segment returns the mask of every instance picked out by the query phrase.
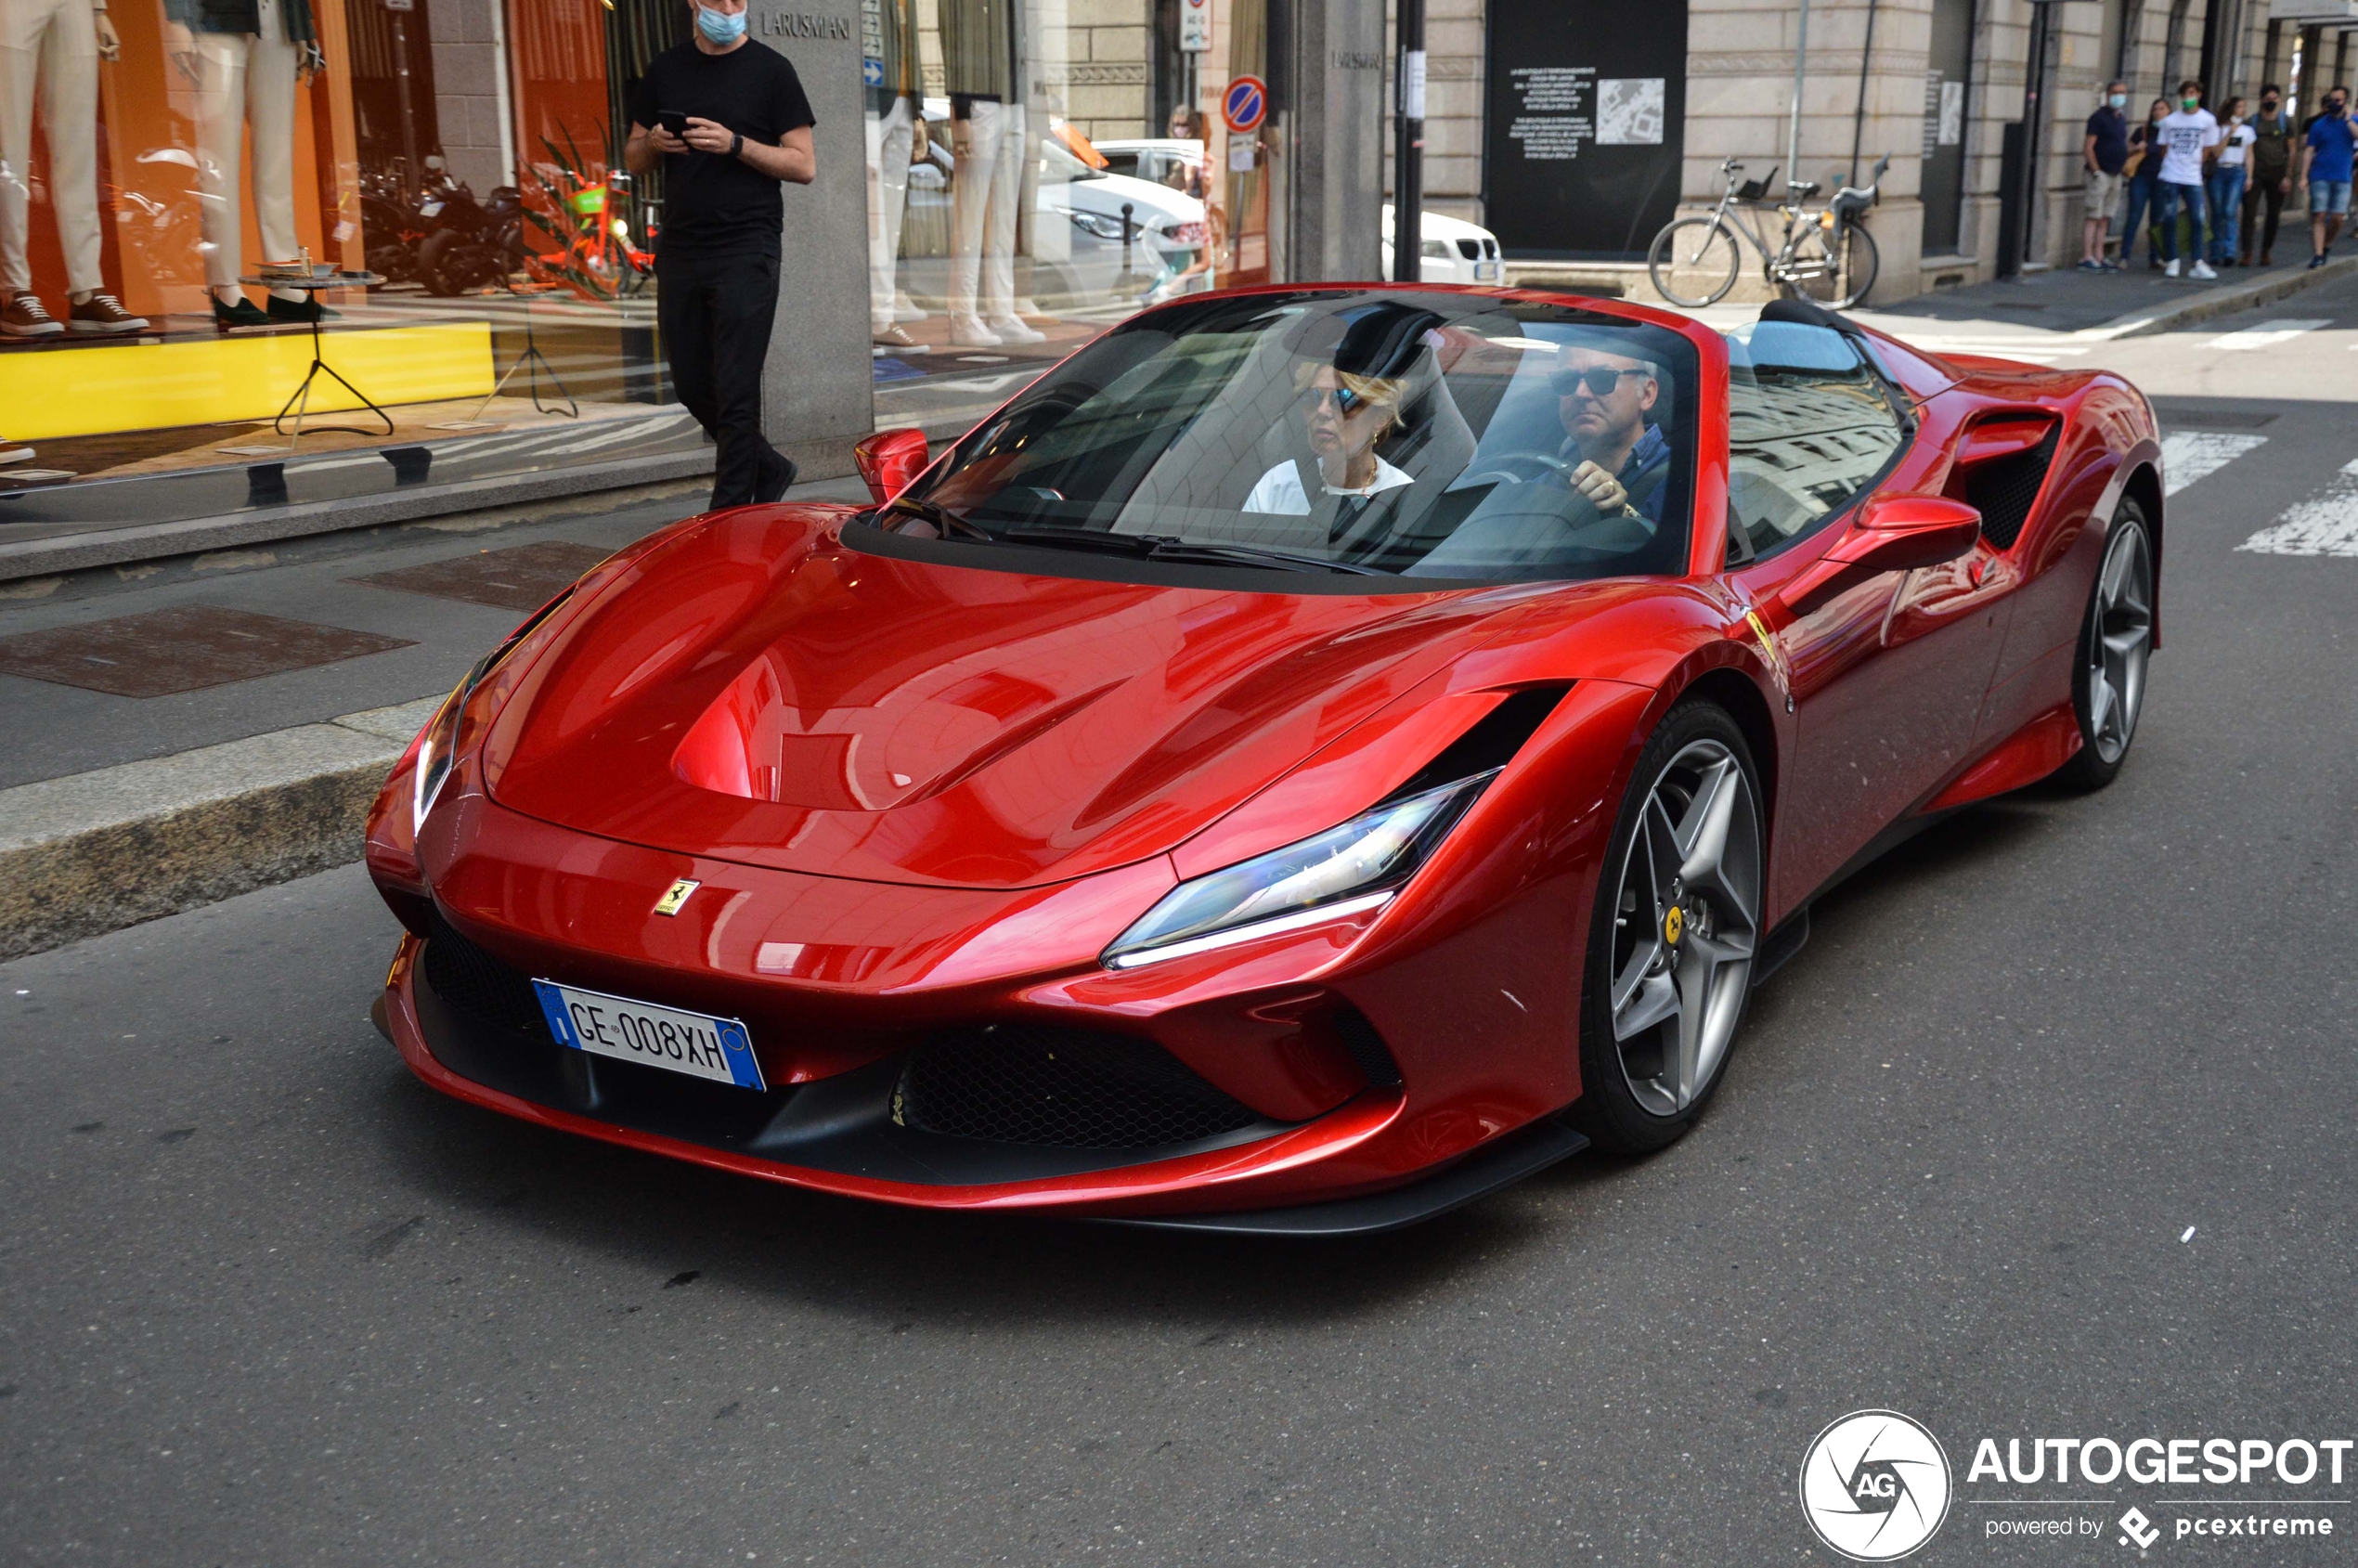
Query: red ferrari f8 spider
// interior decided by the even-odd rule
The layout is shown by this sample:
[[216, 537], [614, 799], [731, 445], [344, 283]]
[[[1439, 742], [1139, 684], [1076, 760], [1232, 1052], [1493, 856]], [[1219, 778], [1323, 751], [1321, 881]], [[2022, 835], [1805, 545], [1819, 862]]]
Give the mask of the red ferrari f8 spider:
[[1441, 1212], [1588, 1145], [1642, 1152], [1684, 1134], [1724, 1077], [1749, 996], [1805, 940], [1811, 900], [1886, 845], [1947, 811], [2060, 772], [2085, 788], [2110, 782], [2134, 736], [2157, 623], [2163, 494], [2152, 411], [2119, 378], [1924, 354], [1803, 303], [1728, 334], [1642, 306], [1523, 292], [1406, 286], [1266, 289], [1190, 297], [1108, 330], [935, 459], [913, 431], [872, 437], [861, 453], [875, 504], [752, 506], [687, 520], [621, 551], [538, 614], [469, 673], [393, 774], [369, 824], [369, 867], [406, 927], [380, 1020], [428, 1085], [525, 1121], [801, 1187], [910, 1206], [1043, 1212], [1172, 1226], [1308, 1236], [1386, 1228]]

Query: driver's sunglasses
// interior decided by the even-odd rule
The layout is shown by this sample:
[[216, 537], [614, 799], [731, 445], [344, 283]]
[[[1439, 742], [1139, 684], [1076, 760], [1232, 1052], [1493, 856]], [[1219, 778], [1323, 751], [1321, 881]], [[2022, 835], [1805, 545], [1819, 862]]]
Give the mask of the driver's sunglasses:
[[1338, 417], [1347, 419], [1367, 400], [1347, 387], [1328, 388], [1309, 387], [1300, 393], [1300, 400], [1305, 412], [1315, 413], [1323, 402], [1331, 397]]
[[1586, 371], [1561, 369], [1552, 372], [1551, 384], [1559, 396], [1570, 396], [1584, 385], [1592, 396], [1601, 398], [1613, 395], [1622, 377], [1646, 373], [1635, 369], [1595, 368]]

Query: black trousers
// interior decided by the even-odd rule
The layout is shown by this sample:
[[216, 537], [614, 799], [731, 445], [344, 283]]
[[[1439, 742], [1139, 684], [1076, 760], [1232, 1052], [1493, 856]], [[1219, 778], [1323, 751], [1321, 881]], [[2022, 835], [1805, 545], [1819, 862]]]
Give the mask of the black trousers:
[[[2287, 198], [2274, 180], [2249, 184], [2244, 195], [2242, 227], [2242, 248], [2246, 254], [2272, 252], [2278, 234], [2282, 211]], [[2265, 205], [2265, 227], [2262, 235], [2256, 220], [2260, 210]]]
[[778, 255], [742, 252], [709, 254], [680, 247], [660, 249], [656, 265], [658, 326], [674, 386], [681, 403], [715, 440], [717, 447], [712, 508], [751, 503], [762, 480], [779, 473], [786, 460], [766, 440], [761, 428], [761, 380], [775, 312], [780, 266]]

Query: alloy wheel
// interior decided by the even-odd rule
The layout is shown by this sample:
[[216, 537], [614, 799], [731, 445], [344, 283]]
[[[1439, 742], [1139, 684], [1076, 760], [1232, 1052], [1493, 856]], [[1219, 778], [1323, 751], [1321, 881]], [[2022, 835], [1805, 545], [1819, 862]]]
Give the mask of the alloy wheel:
[[1647, 793], [1640, 823], [1625, 855], [1615, 903], [1611, 1012], [1615, 1045], [1628, 1089], [1643, 1109], [1656, 1116], [1676, 1116], [1709, 1086], [1724, 1058], [1741, 1016], [1759, 937], [1762, 873], [1761, 831], [1757, 807], [1746, 771], [1724, 744], [1701, 737], [1679, 750], [1663, 769]]
[[2108, 764], [2119, 760], [2132, 738], [2142, 704], [2153, 627], [2152, 559], [2144, 530], [2132, 525], [2116, 529], [2100, 569], [2087, 649], [2090, 739], [2100, 758]]

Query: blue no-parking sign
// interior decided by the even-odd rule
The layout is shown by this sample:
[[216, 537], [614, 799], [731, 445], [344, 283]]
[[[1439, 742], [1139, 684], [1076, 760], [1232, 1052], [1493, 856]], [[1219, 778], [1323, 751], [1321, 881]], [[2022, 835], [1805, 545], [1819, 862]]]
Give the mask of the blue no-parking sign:
[[1223, 97], [1222, 111], [1224, 123], [1231, 134], [1246, 134], [1257, 129], [1266, 116], [1268, 97], [1266, 84], [1259, 77], [1242, 74], [1231, 80]]

